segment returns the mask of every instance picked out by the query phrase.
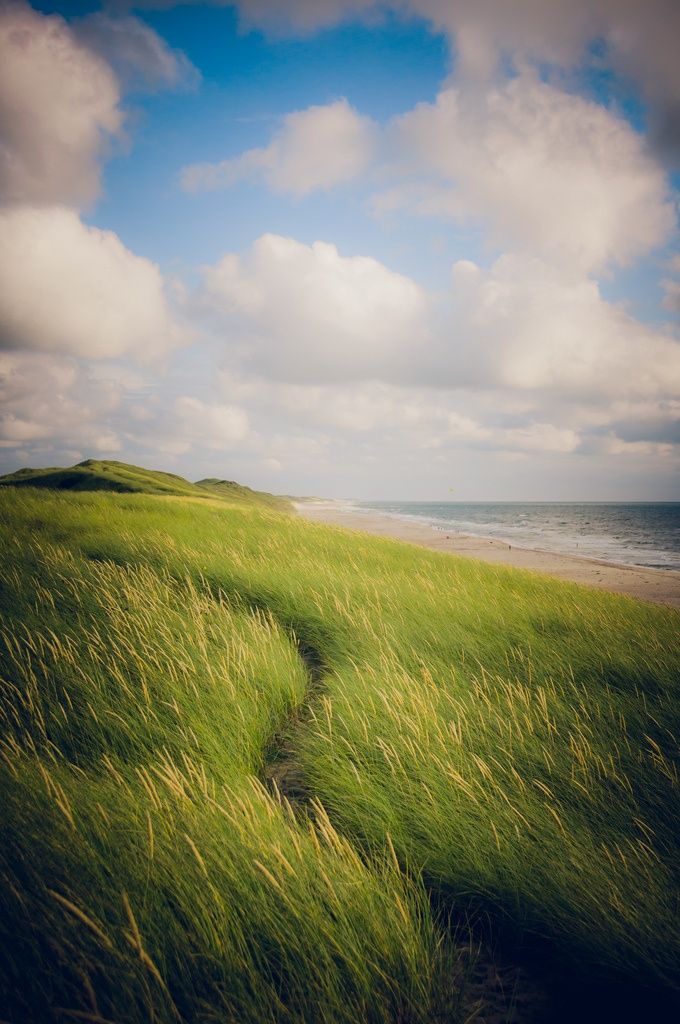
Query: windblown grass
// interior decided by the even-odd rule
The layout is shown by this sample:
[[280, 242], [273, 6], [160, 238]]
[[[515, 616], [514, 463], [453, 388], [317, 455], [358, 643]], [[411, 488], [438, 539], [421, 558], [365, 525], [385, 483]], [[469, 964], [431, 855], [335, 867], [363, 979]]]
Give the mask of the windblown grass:
[[[588, 979], [609, 971], [613, 984], [633, 980], [671, 998], [679, 982], [677, 714], [680, 655], [678, 613], [547, 579], [301, 522], [262, 506], [121, 494], [52, 494], [28, 490], [0, 492], [4, 551], [2, 749], [2, 938], [9, 1011], [42, 1020], [66, 1011], [90, 1020], [413, 1021], [465, 1019], [464, 976], [430, 911], [426, 888], [455, 913], [483, 912], [497, 933], [542, 944]], [[324, 688], [288, 740], [296, 751], [312, 803], [296, 812], [258, 781], [271, 739], [306, 696], [310, 679], [300, 652], [316, 663]]]
[[177, 580], [149, 568], [86, 560], [46, 543], [23, 547], [24, 563], [6, 574], [1, 764], [4, 817], [1, 858], [4, 893], [0, 918], [4, 981], [13, 1020], [43, 1020], [50, 1013], [84, 1019], [141, 1020], [359, 1020], [428, 1019], [422, 1008], [432, 1004], [433, 971], [439, 955], [423, 890], [405, 878], [390, 857], [378, 857], [368, 866], [333, 828], [320, 804], [314, 806], [307, 822], [298, 823], [286, 804], [256, 781], [264, 747], [278, 722], [304, 695], [308, 678], [291, 640], [267, 613], [230, 608], [221, 595], [199, 590], [189, 576]]

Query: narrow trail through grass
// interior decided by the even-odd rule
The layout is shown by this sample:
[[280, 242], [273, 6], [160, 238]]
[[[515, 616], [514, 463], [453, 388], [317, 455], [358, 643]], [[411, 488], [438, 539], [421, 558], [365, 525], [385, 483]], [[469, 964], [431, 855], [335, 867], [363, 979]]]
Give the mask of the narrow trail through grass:
[[311, 794], [305, 780], [302, 762], [297, 744], [298, 734], [312, 718], [324, 693], [327, 689], [324, 676], [327, 670], [320, 651], [311, 646], [294, 633], [288, 633], [304, 667], [307, 678], [307, 688], [300, 702], [291, 708], [264, 747], [263, 765], [259, 775], [263, 783], [286, 799], [294, 809], [309, 802]]
[[[560, 959], [549, 939], [526, 934], [509, 920], [500, 930], [497, 917], [493, 923], [477, 893], [469, 901], [448, 891], [439, 878], [433, 878], [422, 876], [442, 943], [448, 945], [450, 961], [466, 958], [465, 1005], [479, 1024], [531, 1024], [542, 1020], [557, 1024], [572, 1024], [574, 1018], [598, 1024], [604, 1015], [614, 1015], [619, 1022], [641, 1020], [649, 1012], [672, 1016], [677, 1005], [673, 996], [656, 993], [632, 980], [606, 974], [584, 980], [580, 967]], [[326, 676], [331, 670], [319, 648], [303, 638], [306, 629], [298, 622], [298, 635], [288, 623], [277, 622], [288, 635], [304, 667], [308, 685], [299, 703], [290, 708], [264, 747], [264, 759], [258, 778], [278, 797], [284, 797], [295, 815], [308, 813], [311, 801], [318, 799], [304, 772], [304, 735], [322, 712], [322, 703], [329, 690]], [[276, 618], [276, 609], [260, 600], [245, 603]], [[345, 839], [365, 858], [367, 851], [350, 830]], [[334, 817], [334, 823], [342, 835], [344, 825]]]
[[[488, 937], [475, 937], [469, 919], [448, 900], [443, 901], [426, 885], [441, 946], [441, 972], [450, 971], [450, 980], [442, 978], [439, 988], [444, 992], [451, 988], [452, 980], [464, 970], [464, 997], [455, 999], [448, 1012], [443, 1008], [443, 1021], [452, 1020], [462, 1011], [463, 1018], [481, 1024], [537, 1024], [545, 1012], [547, 1000], [545, 988], [509, 955], [501, 958]], [[305, 820], [318, 800], [306, 779], [299, 745], [300, 737], [318, 714], [322, 698], [329, 691], [325, 676], [330, 670], [319, 650], [292, 630], [279, 623], [288, 635], [304, 667], [309, 684], [299, 702], [290, 708], [264, 748], [263, 763], [258, 777], [277, 799], [283, 798], [297, 819]], [[356, 847], [351, 834], [343, 838], [370, 864], [368, 852]], [[257, 603], [257, 611], [263, 611], [262, 603]]]
[[[472, 922], [464, 903], [443, 895], [436, 884], [424, 879], [442, 952], [440, 971], [451, 971], [451, 980], [442, 979], [439, 987], [443, 993], [449, 990], [454, 977], [464, 984], [464, 995], [456, 999], [448, 1011], [442, 1010], [444, 1020], [454, 1020], [457, 1014], [478, 1024], [535, 1024], [544, 1021], [548, 999], [545, 985], [508, 950], [502, 953], [486, 928]], [[278, 799], [283, 798], [294, 816], [302, 822], [308, 818], [318, 800], [305, 775], [301, 739], [321, 711], [321, 704], [329, 689], [326, 675], [332, 671], [321, 651], [307, 636], [308, 631], [300, 620], [293, 626], [277, 616], [276, 601], [268, 605], [262, 599], [246, 598], [239, 592], [231, 597], [237, 607], [246, 607], [256, 613], [269, 615], [289, 638], [302, 664], [307, 680], [307, 686], [299, 701], [289, 708], [263, 748], [263, 761], [257, 777]], [[343, 837], [361, 858], [370, 864], [370, 852], [349, 834]]]

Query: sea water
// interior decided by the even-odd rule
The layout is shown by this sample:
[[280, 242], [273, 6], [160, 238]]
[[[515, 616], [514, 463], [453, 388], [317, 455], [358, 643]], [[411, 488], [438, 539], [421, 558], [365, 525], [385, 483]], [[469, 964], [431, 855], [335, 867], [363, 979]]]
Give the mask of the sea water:
[[620, 564], [680, 570], [680, 502], [588, 503], [386, 502], [352, 502], [353, 511], [377, 512], [394, 517], [422, 523], [441, 530], [503, 541], [515, 546], [578, 556]]

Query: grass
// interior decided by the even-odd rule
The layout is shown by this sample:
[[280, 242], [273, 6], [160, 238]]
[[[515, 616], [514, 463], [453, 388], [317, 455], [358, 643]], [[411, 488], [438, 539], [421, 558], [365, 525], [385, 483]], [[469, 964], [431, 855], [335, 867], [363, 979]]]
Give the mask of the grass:
[[[586, 1020], [595, 991], [677, 1008], [680, 951], [677, 742], [679, 642], [677, 612], [548, 579], [304, 522], [228, 487], [198, 501], [195, 494], [61, 493], [27, 487], [0, 490], [0, 528], [3, 539], [1, 757], [3, 803], [0, 990], [10, 993], [0, 1015], [12, 1020], [469, 1021], [485, 992], [472, 982], [463, 921], [480, 920], [502, 959], [509, 949], [554, 996], [553, 1016], [576, 979], [586, 995], [572, 1013]], [[278, 744], [294, 760], [305, 799], [292, 805], [265, 781]]]
[[285, 510], [288, 506], [286, 500], [267, 493], [257, 491], [234, 482], [212, 478], [206, 478], [194, 484], [175, 474], [151, 470], [112, 460], [98, 460], [88, 459], [69, 468], [25, 469], [0, 477], [0, 486], [43, 488], [51, 490], [102, 491], [112, 491], [120, 493], [138, 493], [205, 498], [210, 497], [227, 498], [231, 503], [242, 502]]

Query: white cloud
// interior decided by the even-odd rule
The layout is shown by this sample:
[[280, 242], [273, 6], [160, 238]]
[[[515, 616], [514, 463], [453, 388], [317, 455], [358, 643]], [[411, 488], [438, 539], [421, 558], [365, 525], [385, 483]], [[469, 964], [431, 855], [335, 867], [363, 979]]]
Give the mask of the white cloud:
[[62, 207], [46, 208], [21, 207], [0, 212], [0, 347], [24, 348], [102, 358], [117, 357], [127, 353], [141, 360], [153, 359], [183, 342], [183, 332], [173, 318], [165, 298], [162, 275], [155, 264], [128, 251], [115, 234], [84, 225], [75, 212]]
[[247, 412], [233, 404], [207, 401], [185, 394], [173, 399], [169, 393], [157, 388], [149, 395], [149, 380], [123, 372], [114, 364], [106, 375], [101, 364], [94, 373], [88, 365], [75, 357], [31, 352], [0, 352], [0, 447], [11, 450], [25, 449], [27, 456], [37, 455], [55, 452], [58, 458], [67, 458], [68, 450], [108, 456], [124, 451], [131, 461], [138, 461], [152, 451], [176, 456], [203, 452], [213, 459], [219, 451], [232, 452], [244, 442], [251, 443]]
[[358, 114], [344, 98], [328, 105], [312, 107], [287, 114], [280, 129], [268, 147], [249, 150], [236, 157], [214, 164], [195, 164], [184, 168], [181, 177], [183, 187], [189, 191], [209, 190], [229, 187], [240, 180], [263, 179], [273, 190], [297, 196], [303, 196], [317, 189], [329, 189], [353, 180], [367, 168], [373, 156], [375, 128], [371, 120]]
[[415, 203], [421, 211], [463, 220], [472, 217], [482, 220], [499, 243], [534, 253], [585, 272], [615, 263], [623, 264], [663, 243], [676, 223], [663, 172], [645, 150], [642, 140], [624, 121], [597, 104], [554, 88], [528, 71], [500, 86], [444, 90], [433, 104], [422, 104], [395, 121], [393, 131], [396, 143], [416, 172], [434, 175], [429, 184], [400, 188], [375, 200], [378, 212], [402, 202]]
[[291, 385], [223, 370], [219, 379], [221, 392], [232, 400], [236, 398], [249, 406], [254, 417], [275, 414], [279, 423], [282, 418], [298, 428], [304, 426], [311, 437], [328, 436], [329, 432], [350, 439], [356, 451], [359, 436], [366, 438], [374, 450], [379, 451], [385, 445], [391, 450], [450, 449], [546, 451], [567, 453], [575, 450], [580, 442], [579, 428], [538, 419], [531, 404], [518, 418], [516, 413], [510, 417], [511, 425], [502, 423], [513, 404], [502, 393], [484, 394], [471, 390], [436, 390], [410, 385], [392, 385], [374, 381], [345, 385]]
[[130, 87], [143, 87], [152, 89], [197, 85], [201, 75], [182, 52], [171, 49], [163, 39], [147, 25], [136, 17], [128, 16], [114, 18], [102, 12], [96, 12], [74, 23], [72, 27], [78, 38], [92, 50], [102, 56], [115, 70], [120, 80]]
[[578, 58], [587, 40], [596, 34], [598, 26], [595, 19], [596, 0], [550, 0], [549, 4], [536, 0], [516, 0], [511, 4], [498, 0], [485, 0], [472, 4], [462, 0], [407, 0], [407, 8], [428, 18], [451, 37], [463, 73], [467, 76], [491, 77], [503, 55], [513, 55], [520, 59], [532, 58], [562, 65], [574, 63]]
[[179, 396], [175, 403], [175, 411], [177, 418], [177, 430], [178, 440], [186, 442], [187, 446], [196, 445], [213, 450], [220, 450], [227, 448], [244, 439], [248, 435], [249, 425], [248, 418], [244, 410], [236, 406], [219, 403], [207, 403], [192, 396]]
[[[653, 128], [661, 144], [673, 149], [677, 158], [680, 145], [680, 63], [677, 58], [677, 39], [680, 35], [680, 6], [676, 0], [552, 0], [548, 3], [543, 0], [478, 0], [474, 4], [467, 0], [281, 0], [273, 5], [270, 0], [239, 0], [238, 6], [246, 25], [259, 25], [272, 29], [305, 33], [329, 27], [349, 18], [375, 18], [388, 8], [426, 18], [449, 36], [457, 61], [457, 75], [468, 78], [491, 79], [505, 58], [510, 58], [516, 66], [529, 61], [571, 68], [592, 57], [588, 52], [588, 44], [597, 41], [604, 47], [605, 62], [638, 82], [652, 105]], [[145, 0], [150, 4], [171, 5], [170, 0]]]
[[219, 387], [222, 394], [232, 400], [238, 400], [263, 411], [274, 409], [299, 425], [354, 434], [360, 434], [401, 425], [412, 426], [422, 420], [425, 408], [415, 389], [396, 387], [377, 381], [364, 382], [360, 381], [349, 384], [294, 384], [268, 380], [258, 376], [223, 368], [219, 375]]
[[[465, 0], [407, 0], [407, 9], [429, 18], [451, 37], [465, 73], [488, 76], [495, 72], [503, 56], [511, 56], [518, 62], [527, 59], [570, 67], [583, 59], [588, 43], [597, 40], [604, 44], [609, 61], [635, 78], [652, 97], [676, 95], [680, 92], [680, 71], [675, 43], [680, 32], [680, 9], [674, 0], [602, 0], [515, 0], [511, 5], [504, 0], [485, 0], [472, 4]], [[296, 8], [298, 0], [288, 0], [286, 6]]]
[[252, 350], [252, 360], [263, 373], [291, 382], [354, 379], [403, 373], [404, 366], [411, 363], [426, 337], [427, 296], [416, 283], [368, 257], [342, 257], [334, 245], [317, 241], [310, 246], [276, 235], [266, 235], [257, 240], [245, 258], [229, 254], [215, 266], [206, 269], [203, 301], [230, 324], [233, 335], [238, 320]]
[[[229, 339], [224, 349], [232, 365], [297, 386], [367, 380], [437, 388], [506, 389], [510, 392], [606, 401], [663, 400], [680, 390], [680, 343], [670, 335], [635, 321], [624, 309], [604, 300], [595, 281], [525, 254], [505, 254], [485, 270], [466, 259], [454, 264], [449, 296], [428, 295], [415, 282], [366, 257], [342, 257], [334, 246], [318, 242], [309, 247], [294, 240], [271, 235], [260, 238], [244, 258], [231, 254], [206, 271], [202, 301], [216, 314], [220, 335]], [[375, 409], [360, 391], [333, 402], [326, 412], [349, 429], [370, 427], [383, 399], [374, 393]], [[292, 404], [300, 410], [324, 400], [319, 392], [302, 388], [290, 392]], [[402, 418], [408, 417], [408, 403], [401, 403]]]
[[11, 4], [0, 9], [0, 200], [14, 202], [89, 204], [99, 194], [99, 163], [110, 139], [120, 132], [122, 123], [117, 79], [105, 61], [83, 45], [59, 16], [44, 17], [23, 4]]
[[488, 428], [483, 426], [469, 416], [454, 411], [445, 416], [447, 432], [448, 437], [463, 440], [484, 440], [488, 438], [492, 435], [492, 431]]
[[[624, 309], [602, 299], [597, 283], [580, 274], [522, 254], [506, 254], [485, 269], [466, 259], [454, 264], [449, 296], [429, 294], [375, 261], [341, 257], [334, 247], [320, 242], [310, 247], [276, 236], [263, 236], [244, 258], [231, 254], [206, 272], [202, 300], [216, 310], [225, 363], [218, 382], [224, 399], [247, 408], [256, 435], [269, 439], [287, 426], [286, 438], [301, 430], [331, 452], [355, 453], [358, 464], [416, 458], [447, 460], [467, 451], [531, 456], [621, 452], [642, 458], [644, 444], [659, 458], [674, 439], [680, 389], [680, 344], [670, 335], [635, 322]], [[296, 460], [274, 453], [288, 468]]]
[[87, 371], [72, 358], [24, 352], [0, 352], [0, 442], [5, 447], [17, 447], [27, 443], [43, 445], [53, 443], [99, 451], [117, 451], [120, 444], [119, 438], [108, 422], [120, 407], [123, 391], [114, 381], [94, 380]]
[[[676, 0], [549, 0], [478, 0], [474, 4], [467, 0], [276, 0], [236, 0], [244, 28], [261, 27], [277, 33], [305, 35], [337, 25], [344, 20], [378, 21], [388, 9], [425, 18], [450, 37], [458, 79], [491, 80], [508, 60], [517, 68], [528, 62], [565, 69], [587, 64], [610, 67], [638, 82], [650, 106], [651, 133], [661, 153], [680, 161], [680, 63], [677, 59], [677, 39], [680, 34], [680, 6]], [[135, 0], [137, 8], [162, 9], [175, 6], [180, 0]], [[232, 0], [211, 0], [215, 5], [225, 6]], [[191, 4], [206, 0], [183, 0]], [[597, 42], [597, 50], [588, 46]]]
[[460, 339], [460, 348], [456, 354], [452, 339], [449, 379], [459, 378], [473, 383], [566, 394], [626, 397], [675, 395], [680, 388], [680, 343], [631, 319], [622, 309], [603, 301], [596, 282], [575, 275], [572, 279], [539, 260], [508, 254], [497, 260], [488, 271], [471, 272], [467, 263], [462, 276], [454, 267], [453, 306], [449, 313], [452, 335]]

